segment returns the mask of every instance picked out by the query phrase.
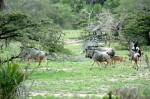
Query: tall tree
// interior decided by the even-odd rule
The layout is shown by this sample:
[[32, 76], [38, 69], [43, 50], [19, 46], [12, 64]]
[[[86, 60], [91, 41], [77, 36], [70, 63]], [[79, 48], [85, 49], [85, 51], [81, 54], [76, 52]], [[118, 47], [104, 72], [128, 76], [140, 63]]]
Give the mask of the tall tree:
[[[127, 15], [127, 16], [124, 20], [124, 22], [122, 22], [122, 33], [127, 40], [135, 40], [139, 42], [141, 44], [146, 44], [150, 45], [150, 39], [149, 35], [150, 29], [149, 25], [150, 21], [150, 1], [148, 0], [120, 0], [120, 6], [116, 9], [117, 13], [121, 14], [122, 15]], [[128, 5], [128, 7], [125, 6]]]
[[106, 41], [108, 40], [109, 42], [109, 47], [111, 46], [111, 42], [113, 39], [113, 34], [116, 30], [117, 26], [119, 23], [120, 22], [116, 20], [115, 15], [113, 15], [109, 10], [105, 10], [101, 12], [102, 13], [97, 14], [97, 16], [94, 22], [93, 20], [88, 26], [87, 28], [86, 26], [86, 31], [84, 35], [83, 36], [87, 37], [85, 36], [89, 37], [89, 36], [97, 38], [100, 37], [104, 38], [102, 39]]

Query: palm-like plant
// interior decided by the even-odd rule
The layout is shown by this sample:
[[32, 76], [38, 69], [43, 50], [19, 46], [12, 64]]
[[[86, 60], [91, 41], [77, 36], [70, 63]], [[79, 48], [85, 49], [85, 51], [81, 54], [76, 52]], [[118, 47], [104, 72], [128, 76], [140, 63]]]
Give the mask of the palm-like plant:
[[17, 91], [17, 89], [19, 85], [23, 80], [24, 76], [24, 74], [19, 67], [19, 65], [17, 64], [7, 62], [9, 63], [5, 64], [1, 64], [0, 67], [0, 99], [8, 99], [12, 98], [11, 99], [15, 98]]

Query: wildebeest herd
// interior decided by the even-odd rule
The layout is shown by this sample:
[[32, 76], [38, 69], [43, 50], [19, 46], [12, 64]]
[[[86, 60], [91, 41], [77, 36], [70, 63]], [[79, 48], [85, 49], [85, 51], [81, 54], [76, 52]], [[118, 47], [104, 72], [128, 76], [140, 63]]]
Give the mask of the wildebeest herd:
[[[115, 64], [116, 61], [125, 62], [125, 59], [121, 56], [115, 56], [115, 52], [114, 49], [110, 48], [108, 48], [100, 46], [87, 46], [89, 47], [85, 48], [85, 53], [86, 53], [85, 57], [88, 58], [93, 59], [94, 63], [93, 63], [91, 68], [90, 68], [91, 70], [95, 62], [100, 66], [100, 63], [104, 62], [108, 63], [104, 66], [106, 67], [106, 65], [111, 65]], [[25, 49], [24, 47], [21, 47], [22, 51], [26, 51], [25, 50], [29, 53], [26, 53], [27, 60], [28, 62], [28, 66], [30, 62], [30, 59], [38, 60], [39, 64], [38, 63], [38, 68], [40, 65], [42, 60], [45, 59], [47, 68], [46, 68], [48, 71], [48, 67], [47, 54], [43, 51], [41, 51], [37, 49], [33, 48], [29, 48]], [[134, 65], [133, 67], [138, 70], [139, 66], [138, 65], [138, 61], [140, 61], [143, 54], [144, 54], [138, 46], [138, 43], [131, 42], [130, 44], [129, 51], [129, 55], [128, 53], [129, 59], [131, 62], [134, 61]]]
[[[111, 48], [107, 48], [99, 46], [88, 46], [85, 50], [86, 54], [85, 57], [89, 58], [94, 60], [94, 63], [92, 65], [91, 70], [95, 62], [100, 66], [100, 64], [98, 63], [107, 62], [107, 66], [108, 64], [110, 65], [115, 64], [116, 61], [125, 62], [125, 59], [121, 56], [115, 56], [115, 51]], [[129, 53], [128, 57], [129, 55], [129, 60], [131, 60], [131, 62], [134, 61], [134, 65], [133, 67], [138, 70], [139, 66], [138, 65], [138, 61], [140, 61], [143, 54], [143, 53], [139, 47], [138, 48], [138, 43], [131, 42], [130, 45], [129, 49]]]

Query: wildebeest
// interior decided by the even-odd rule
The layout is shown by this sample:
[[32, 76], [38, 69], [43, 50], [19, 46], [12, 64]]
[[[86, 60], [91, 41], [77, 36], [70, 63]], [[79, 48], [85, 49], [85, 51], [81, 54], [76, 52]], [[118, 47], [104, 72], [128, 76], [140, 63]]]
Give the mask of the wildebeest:
[[111, 48], [107, 48], [99, 46], [88, 46], [86, 50], [97, 50], [101, 52], [107, 52], [107, 54], [111, 57], [113, 57], [115, 55], [115, 51]]
[[48, 66], [47, 55], [44, 51], [40, 51], [40, 50], [34, 48], [30, 48], [20, 47], [23, 51], [24, 49], [24, 52], [28, 55], [26, 57], [28, 62], [28, 66], [30, 63], [30, 59], [38, 60], [38, 67], [39, 67], [43, 59], [45, 59], [46, 63], [46, 67], [47, 65], [46, 69], [48, 70]]
[[[112, 63], [111, 58], [108, 54], [107, 52], [101, 52], [97, 50], [87, 50], [86, 48], [86, 56], [84, 57], [90, 58], [94, 60], [94, 63], [91, 65], [93, 66], [95, 62], [100, 66], [99, 61], [100, 63], [103, 62], [108, 62], [106, 63], [111, 65]], [[92, 67], [91, 68], [92, 70]]]
[[137, 43], [131, 42], [130, 41], [130, 45], [129, 54], [131, 62], [134, 61], [136, 66], [136, 67], [133, 68], [138, 69], [138, 62], [142, 54], [140, 48], [138, 47], [138, 43], [136, 42]]

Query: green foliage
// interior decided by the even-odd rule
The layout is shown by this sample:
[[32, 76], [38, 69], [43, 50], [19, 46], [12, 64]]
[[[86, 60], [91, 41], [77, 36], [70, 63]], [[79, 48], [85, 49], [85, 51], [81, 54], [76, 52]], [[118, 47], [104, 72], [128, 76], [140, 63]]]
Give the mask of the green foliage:
[[82, 10], [80, 9], [83, 9], [85, 5], [85, 1], [83, 0], [71, 0], [70, 5], [73, 11], [78, 13]]
[[150, 27], [149, 28], [150, 18], [150, 13], [149, 9], [150, 1], [148, 0], [119, 0], [119, 6], [113, 10], [116, 13], [122, 16], [121, 20], [120, 20], [121, 22], [119, 28], [120, 26], [120, 33], [122, 33], [122, 34], [126, 39], [126, 40], [130, 41], [128, 40], [133, 40], [137, 41], [142, 45], [150, 45], [150, 37], [149, 33]]
[[112, 11], [120, 5], [119, 2], [121, 0], [107, 0], [104, 4], [104, 8], [106, 8], [112, 10]]
[[91, 5], [97, 4], [101, 4], [102, 5], [108, 0], [85, 0], [86, 2], [86, 4], [91, 4], [89, 5], [93, 4]]
[[9, 39], [7, 38], [11, 39], [15, 39], [12, 37], [16, 37], [22, 35], [20, 34], [24, 34], [19, 32], [21, 31], [18, 30], [22, 30], [30, 27], [33, 25], [31, 21], [30, 16], [29, 18], [26, 14], [22, 13], [18, 13], [14, 12], [6, 13], [0, 12], [0, 20], [1, 18], [0, 23], [0, 39]]
[[11, 63], [7, 63], [7, 64], [0, 65], [0, 99], [15, 99], [15, 98], [17, 94], [17, 89], [22, 81], [23, 81], [24, 75], [24, 74], [21, 70], [18, 64]]
[[118, 13], [124, 13], [133, 12], [135, 10], [140, 9], [144, 7], [149, 7], [150, 3], [149, 0], [119, 0], [119, 4], [121, 4], [114, 10]]
[[40, 18], [52, 20], [55, 24], [59, 25], [60, 27], [68, 29], [69, 27], [71, 30], [72, 26], [72, 23], [74, 23], [74, 19], [76, 18], [75, 14], [73, 13], [71, 8], [69, 4], [63, 4], [58, 0], [43, 0], [45, 1], [37, 0], [9, 0], [8, 4], [9, 8], [13, 11], [15, 10], [16, 11], [20, 11], [28, 14], [37, 19], [42, 19]]
[[17, 12], [9, 12], [7, 13], [0, 13], [0, 18], [3, 20], [0, 20], [0, 39], [5, 39], [5, 40], [9, 39], [11, 41], [17, 41], [21, 42], [21, 44], [25, 46], [38, 47], [35, 45], [39, 44], [39, 46], [45, 50], [49, 51], [52, 49], [56, 51], [59, 51], [56, 49], [60, 49], [63, 48], [63, 42], [62, 38], [63, 34], [61, 31], [61, 29], [55, 26], [51, 21], [52, 20], [41, 19], [43, 20], [36, 20], [23, 13]]
[[[63, 28], [67, 29], [78, 28], [80, 24], [82, 26], [86, 25], [86, 23], [87, 19], [80, 16], [79, 14], [85, 9], [90, 12], [91, 10], [92, 12], [91, 18], [93, 18], [97, 15], [96, 14], [100, 12], [103, 7], [104, 6], [111, 9], [116, 7], [117, 5], [118, 7], [118, 0], [112, 0], [114, 1], [108, 0], [43, 0], [45, 1], [37, 0], [8, 0], [7, 4], [9, 9], [10, 9], [13, 11], [20, 11], [28, 14], [38, 19], [41, 18], [48, 18], [49, 20], [53, 20], [55, 24], [56, 24], [62, 27]], [[106, 6], [104, 5], [106, 2]], [[88, 15], [87, 16], [88, 18]]]
[[126, 39], [130, 40], [134, 40], [139, 42], [141, 44], [146, 45], [144, 44], [148, 45], [146, 44], [150, 45], [150, 37], [149, 33], [150, 27], [149, 28], [150, 24], [150, 11], [149, 11], [146, 9], [140, 9], [142, 10], [137, 10], [131, 13], [129, 13], [127, 18], [125, 19], [122, 30], [124, 35], [126, 38]]
[[46, 14], [48, 9], [50, 9], [50, 1], [48, 0], [40, 1], [42, 0], [6, 0], [8, 1], [7, 4], [8, 8], [12, 11], [18, 11], [26, 13], [32, 16], [32, 17], [41, 18], [46, 18]]
[[49, 11], [47, 11], [47, 17], [54, 20], [53, 21], [53, 22], [58, 25], [62, 27], [63, 28], [67, 28], [65, 29], [71, 28], [69, 29], [73, 28], [72, 24], [75, 22], [76, 16], [75, 15], [71, 10], [70, 6], [66, 4], [54, 4], [56, 5], [52, 5]]

